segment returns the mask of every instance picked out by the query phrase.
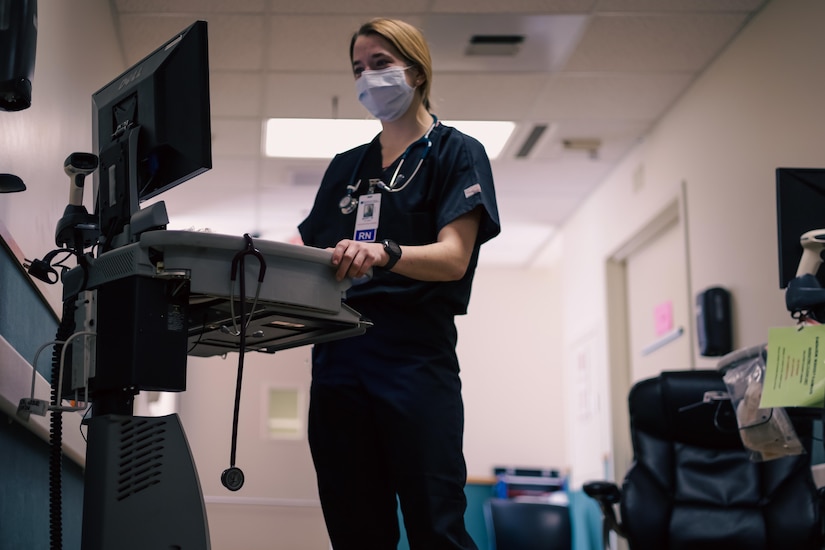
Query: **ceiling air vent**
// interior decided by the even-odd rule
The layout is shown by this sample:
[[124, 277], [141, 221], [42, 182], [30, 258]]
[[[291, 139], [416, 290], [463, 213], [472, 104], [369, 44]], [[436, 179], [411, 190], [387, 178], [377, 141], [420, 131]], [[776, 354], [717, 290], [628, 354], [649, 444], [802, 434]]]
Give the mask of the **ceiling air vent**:
[[524, 41], [524, 36], [520, 35], [472, 35], [466, 51], [466, 55], [471, 56], [513, 56], [518, 52], [521, 45]]
[[587, 153], [590, 159], [597, 160], [599, 157], [599, 153], [602, 143], [600, 139], [596, 138], [571, 138], [567, 139], [563, 139], [562, 142], [564, 149], [572, 151], [583, 151]]
[[535, 124], [521, 146], [515, 155], [516, 158], [525, 158], [529, 156], [539, 140], [548, 129], [548, 124]]

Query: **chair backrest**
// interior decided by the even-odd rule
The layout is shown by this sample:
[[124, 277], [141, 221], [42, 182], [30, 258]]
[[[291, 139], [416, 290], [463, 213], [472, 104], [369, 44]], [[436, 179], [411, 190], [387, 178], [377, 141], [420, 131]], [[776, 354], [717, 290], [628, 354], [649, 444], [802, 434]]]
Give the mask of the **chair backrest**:
[[[721, 372], [714, 370], [666, 372], [635, 384], [628, 397], [634, 461], [623, 482], [620, 510], [629, 545], [633, 550], [692, 549], [817, 549], [821, 543], [819, 501], [810, 468], [810, 453], [763, 462], [752, 462], [738, 433], [734, 411], [729, 401], [702, 402], [706, 391], [726, 391]], [[812, 420], [804, 419], [794, 425], [801, 440], [810, 442]]]
[[485, 508], [485, 517], [487, 524], [491, 550], [570, 550], [572, 546], [572, 530], [568, 506], [546, 503], [493, 498], [487, 501]]

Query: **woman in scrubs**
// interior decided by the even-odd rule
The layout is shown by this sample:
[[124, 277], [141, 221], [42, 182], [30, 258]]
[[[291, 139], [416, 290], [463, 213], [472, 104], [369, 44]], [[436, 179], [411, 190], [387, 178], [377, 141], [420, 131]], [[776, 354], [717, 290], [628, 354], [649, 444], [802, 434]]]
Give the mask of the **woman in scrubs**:
[[457, 335], [453, 317], [466, 313], [481, 244], [499, 234], [500, 228], [490, 163], [480, 142], [440, 122], [430, 110], [431, 61], [428, 47], [420, 31], [402, 21], [378, 18], [363, 25], [351, 38], [350, 53], [357, 94], [364, 107], [382, 123], [382, 130], [371, 142], [335, 156], [326, 171], [310, 214], [298, 227], [305, 245], [332, 249], [337, 278], [353, 278], [345, 302], [374, 323], [364, 335], [316, 345], [313, 350], [309, 437], [324, 517], [334, 549], [396, 549], [399, 539], [398, 502], [412, 550], [476, 549], [464, 526], [466, 469], [462, 447], [464, 416], [456, 348]]

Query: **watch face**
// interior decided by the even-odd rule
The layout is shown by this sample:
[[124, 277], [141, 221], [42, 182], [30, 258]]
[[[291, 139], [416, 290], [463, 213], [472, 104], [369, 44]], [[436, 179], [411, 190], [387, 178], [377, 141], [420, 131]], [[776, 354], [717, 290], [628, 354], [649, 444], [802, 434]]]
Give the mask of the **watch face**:
[[400, 246], [395, 242], [388, 239], [383, 242], [385, 249], [387, 253], [393, 256], [401, 256], [401, 251]]

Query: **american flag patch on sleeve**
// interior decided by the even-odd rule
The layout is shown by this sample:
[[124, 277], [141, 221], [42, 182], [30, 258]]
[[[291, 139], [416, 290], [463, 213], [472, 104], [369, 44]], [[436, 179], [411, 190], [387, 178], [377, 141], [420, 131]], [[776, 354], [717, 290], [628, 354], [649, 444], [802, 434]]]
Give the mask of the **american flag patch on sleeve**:
[[469, 198], [476, 194], [478, 194], [482, 192], [480, 184], [477, 183], [465, 189], [464, 192], [465, 198]]

